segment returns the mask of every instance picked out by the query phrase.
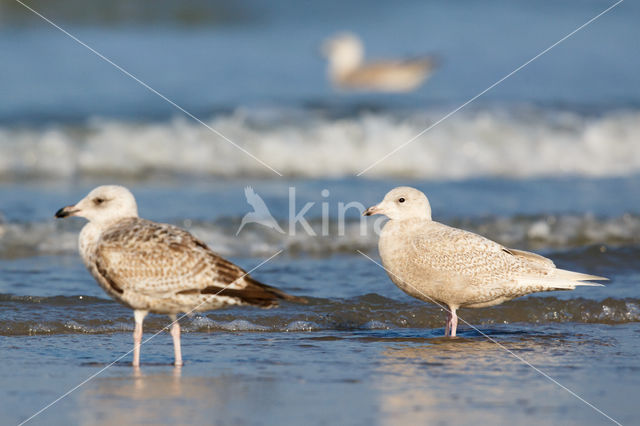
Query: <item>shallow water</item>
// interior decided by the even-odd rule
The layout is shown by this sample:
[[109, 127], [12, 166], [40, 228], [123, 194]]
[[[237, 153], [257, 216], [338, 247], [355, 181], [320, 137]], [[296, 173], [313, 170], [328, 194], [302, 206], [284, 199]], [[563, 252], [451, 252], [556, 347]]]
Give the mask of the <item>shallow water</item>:
[[[164, 333], [143, 347], [144, 364], [139, 373], [121, 361], [33, 420], [33, 424], [119, 424], [141, 423], [164, 424], [279, 424], [283, 423], [466, 424], [488, 423], [495, 424], [607, 424], [608, 420], [482, 336], [464, 330], [459, 340], [444, 339], [429, 330], [411, 328], [390, 330], [335, 330], [319, 332], [211, 332], [185, 333], [183, 341], [188, 364], [177, 370], [169, 365], [170, 338]], [[485, 332], [515, 353], [624, 424], [632, 424], [637, 420], [636, 391], [640, 383], [638, 357], [638, 327], [634, 324], [614, 325], [574, 324], [570, 326], [530, 325], [485, 327]], [[41, 337], [0, 337], [8, 351], [0, 368], [6, 386], [14, 390], [2, 397], [3, 423], [16, 423], [105, 366], [114, 357], [130, 349], [130, 333], [112, 333], [104, 335], [56, 335]]]
[[[195, 314], [182, 319], [185, 367], [173, 370], [170, 337], [160, 329], [169, 323], [167, 317], [152, 315], [145, 322], [145, 337], [161, 332], [143, 347], [141, 372], [130, 368], [133, 322], [131, 311], [107, 298], [86, 271], [74, 250], [81, 220], [56, 221], [50, 217], [52, 210], [81, 196], [92, 183], [50, 185], [45, 191], [39, 184], [2, 187], [20, 211], [7, 216], [0, 248], [0, 326], [3, 423], [18, 423], [120, 357], [115, 364], [31, 421], [35, 424], [194, 423], [239, 424], [314, 423], [438, 424], [519, 423], [607, 424], [607, 419], [509, 353], [508, 349], [623, 424], [632, 424], [639, 417], [634, 394], [639, 384], [640, 282], [636, 218], [621, 212], [633, 210], [635, 199], [612, 201], [611, 187], [636, 188], [636, 177], [623, 180], [521, 181], [412, 182], [432, 194], [435, 214], [443, 220], [522, 247], [534, 246], [562, 267], [611, 277], [606, 287], [582, 287], [570, 292], [555, 292], [518, 299], [493, 308], [460, 310], [460, 316], [502, 347], [462, 322], [458, 340], [442, 339], [445, 314], [440, 308], [407, 297], [391, 283], [382, 269], [354, 251], [363, 250], [377, 258], [375, 233], [350, 238], [332, 234], [313, 238], [303, 233], [288, 238], [251, 224], [239, 235], [240, 242], [229, 244], [244, 212], [243, 181], [206, 184], [139, 182], [132, 184], [143, 210], [158, 214], [152, 218], [190, 226], [192, 231], [248, 270], [282, 247], [286, 251], [253, 273], [258, 279], [309, 299], [309, 305], [285, 303], [278, 309], [235, 308]], [[319, 188], [328, 187], [335, 199], [355, 193], [374, 203], [380, 181], [320, 180], [290, 182], [300, 190], [299, 204], [324, 201]], [[286, 191], [267, 183], [260, 187], [277, 220], [287, 227]], [[541, 222], [550, 224], [548, 238], [529, 236]], [[573, 201], [592, 207], [581, 214], [571, 211]], [[557, 199], [557, 204], [535, 203], [537, 190], [539, 199]], [[481, 196], [493, 194], [496, 186], [503, 188], [502, 197]], [[593, 233], [593, 243], [584, 247], [580, 241]], [[356, 211], [349, 226], [359, 231]], [[501, 217], [483, 215], [485, 211], [501, 212]], [[321, 230], [321, 216], [310, 221]], [[451, 205], [438, 210], [447, 198]]]

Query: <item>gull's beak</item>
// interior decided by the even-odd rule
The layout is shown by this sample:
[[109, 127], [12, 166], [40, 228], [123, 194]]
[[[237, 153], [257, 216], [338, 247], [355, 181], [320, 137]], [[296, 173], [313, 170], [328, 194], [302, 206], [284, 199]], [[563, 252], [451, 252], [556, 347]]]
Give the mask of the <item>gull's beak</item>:
[[70, 205], [72, 206], [67, 206], [60, 209], [55, 213], [55, 217], [58, 218], [63, 218], [75, 215], [75, 214], [81, 210], [75, 207], [75, 205]]
[[363, 212], [363, 216], [369, 216], [377, 214], [381, 214], [381, 210], [378, 204], [374, 206], [370, 207], [366, 210]]

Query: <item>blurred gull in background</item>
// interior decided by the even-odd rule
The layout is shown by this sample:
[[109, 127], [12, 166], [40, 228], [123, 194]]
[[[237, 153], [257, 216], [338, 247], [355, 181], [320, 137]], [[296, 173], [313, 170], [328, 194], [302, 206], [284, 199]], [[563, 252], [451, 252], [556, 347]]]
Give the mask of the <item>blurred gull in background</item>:
[[322, 46], [322, 52], [329, 59], [328, 74], [334, 87], [344, 90], [353, 90], [387, 92], [409, 92], [418, 88], [431, 74], [437, 66], [436, 58], [432, 56], [411, 59], [389, 60], [382, 60], [364, 63], [364, 48], [362, 42], [356, 35], [349, 33], [341, 33], [325, 41]]

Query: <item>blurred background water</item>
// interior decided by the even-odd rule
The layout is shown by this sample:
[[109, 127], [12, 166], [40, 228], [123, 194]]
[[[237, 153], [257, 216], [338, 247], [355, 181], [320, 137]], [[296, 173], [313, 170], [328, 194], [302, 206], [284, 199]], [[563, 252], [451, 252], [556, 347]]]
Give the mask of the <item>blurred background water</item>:
[[[441, 340], [444, 312], [410, 298], [392, 285], [383, 271], [355, 251], [377, 256], [377, 238], [370, 220], [363, 236], [357, 209], [348, 211], [344, 235], [339, 234], [337, 203], [355, 201], [371, 206], [393, 186], [409, 184], [428, 193], [436, 220], [484, 234], [507, 245], [537, 251], [564, 267], [611, 277], [608, 286], [522, 298], [491, 309], [461, 311], [460, 315], [625, 425], [639, 421], [633, 393], [639, 386], [640, 252], [640, 56], [637, 2], [623, 3], [362, 176], [355, 175], [612, 4], [602, 1], [530, 2], [350, 2], [168, 1], [58, 2], [32, 1], [28, 4], [283, 174], [278, 176], [15, 2], [0, 0], [0, 350], [2, 354], [0, 420], [8, 424], [20, 422], [130, 348], [133, 325], [130, 311], [107, 298], [84, 269], [75, 250], [81, 221], [54, 222], [53, 213], [101, 183], [121, 183], [134, 190], [142, 217], [182, 225], [248, 270], [281, 248], [284, 253], [254, 274], [258, 279], [310, 298], [310, 306], [285, 305], [279, 310], [230, 309], [184, 319], [186, 367], [179, 378], [172, 371], [168, 338], [160, 335], [143, 349], [143, 374], [134, 376], [124, 361], [32, 421], [37, 424], [192, 423], [243, 424], [308, 423], [391, 423], [602, 424], [608, 420], [465, 326], [457, 342]], [[325, 38], [344, 29], [360, 35], [370, 58], [397, 58], [436, 54], [442, 64], [424, 85], [408, 95], [336, 92], [328, 82], [320, 46]], [[329, 235], [285, 235], [251, 224], [234, 236], [244, 214], [250, 211], [242, 189], [251, 184], [286, 230], [289, 217], [289, 186], [296, 189], [296, 210], [313, 201], [306, 218], [317, 233], [322, 234], [322, 203], [329, 203]], [[150, 317], [148, 331], [160, 330], [165, 318]]]

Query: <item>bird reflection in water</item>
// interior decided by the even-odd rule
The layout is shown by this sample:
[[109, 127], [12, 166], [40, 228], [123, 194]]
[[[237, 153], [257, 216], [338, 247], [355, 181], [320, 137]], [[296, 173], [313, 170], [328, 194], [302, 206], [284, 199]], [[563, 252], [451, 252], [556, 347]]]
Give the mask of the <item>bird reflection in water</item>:
[[[526, 364], [509, 353], [505, 348], [523, 357], [528, 363], [546, 368], [564, 368], [566, 346], [561, 338], [550, 336], [523, 337], [504, 344], [504, 348], [489, 340], [461, 338], [450, 340], [445, 338], [429, 339], [406, 339], [386, 348], [383, 352], [375, 373], [383, 424], [447, 424], [483, 422], [500, 423], [507, 414], [514, 420], [531, 422], [531, 417], [542, 405], [549, 409], [549, 390], [556, 387]], [[565, 398], [555, 398], [553, 401], [561, 411]], [[521, 386], [525, 380], [528, 386]]]

